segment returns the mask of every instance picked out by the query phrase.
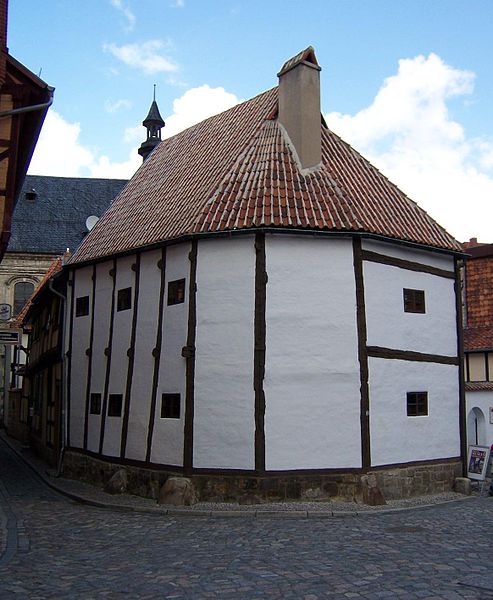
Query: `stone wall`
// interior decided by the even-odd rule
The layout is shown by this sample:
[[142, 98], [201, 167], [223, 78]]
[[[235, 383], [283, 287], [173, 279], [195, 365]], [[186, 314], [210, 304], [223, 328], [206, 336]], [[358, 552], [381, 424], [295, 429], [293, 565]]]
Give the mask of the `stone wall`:
[[[228, 475], [194, 474], [190, 476], [195, 486], [200, 501], [228, 502], [247, 503], [261, 501], [345, 499], [351, 501], [362, 501], [361, 472], [346, 472], [342, 473], [272, 475], [261, 477], [250, 475]], [[69, 450], [64, 454], [63, 473], [65, 477], [79, 479], [103, 487], [118, 470], [124, 468], [128, 478], [128, 492], [140, 496], [157, 499], [161, 487], [169, 476], [181, 475], [174, 472], [112, 463]], [[458, 460], [453, 462], [388, 469], [380, 469], [374, 472], [379, 486], [386, 500], [438, 493], [452, 490], [455, 478], [462, 475], [461, 462]]]

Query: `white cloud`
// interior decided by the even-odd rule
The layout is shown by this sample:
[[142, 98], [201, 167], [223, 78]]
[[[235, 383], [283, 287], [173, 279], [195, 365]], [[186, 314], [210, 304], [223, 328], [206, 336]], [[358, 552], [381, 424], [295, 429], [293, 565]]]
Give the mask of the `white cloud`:
[[173, 0], [170, 5], [171, 7], [176, 8], [183, 8], [185, 5], [185, 0]]
[[173, 114], [164, 119], [166, 123], [163, 133], [163, 138], [169, 137], [204, 119], [228, 109], [237, 104], [240, 100], [233, 94], [226, 91], [222, 87], [212, 88], [205, 83], [204, 85], [188, 90], [180, 97], [173, 101]]
[[137, 148], [131, 149], [128, 160], [121, 162], [111, 162], [107, 156], [99, 155], [96, 151], [82, 145], [79, 140], [81, 128], [79, 123], [69, 123], [59, 114], [52, 109], [47, 114], [29, 169], [29, 174], [74, 177], [130, 178], [141, 164], [141, 159], [137, 153]]
[[133, 30], [136, 20], [135, 16], [128, 6], [125, 5], [122, 0], [110, 0], [111, 5], [121, 12], [125, 18], [127, 22], [127, 28], [126, 26], [127, 31]]
[[120, 110], [130, 109], [132, 106], [132, 102], [126, 99], [120, 99], [115, 101], [107, 100], [105, 102], [105, 111], [109, 113], [114, 113]]
[[327, 125], [357, 149], [442, 225], [462, 242], [474, 236], [485, 242], [493, 242], [490, 223], [493, 216], [493, 141], [469, 138], [462, 125], [452, 119], [447, 103], [451, 98], [472, 95], [474, 87], [474, 73], [451, 67], [435, 54], [400, 60], [397, 74], [386, 79], [370, 106], [353, 115], [330, 113], [326, 115]]
[[[127, 160], [120, 162], [113, 162], [110, 157], [99, 154], [96, 149], [84, 146], [79, 139], [81, 128], [80, 123], [70, 123], [54, 110], [49, 110], [29, 169], [30, 174], [77, 177], [130, 178], [141, 164], [142, 160], [137, 151], [140, 144], [145, 138], [145, 130], [142, 125], [126, 128], [122, 140], [131, 147]], [[227, 109], [239, 102], [237, 97], [221, 88], [212, 88], [206, 84], [189, 90], [173, 101], [173, 114], [167, 117], [163, 137], [168, 137], [212, 115]]]
[[166, 73], [178, 71], [178, 66], [170, 59], [163, 55], [163, 51], [171, 46], [161, 40], [150, 40], [139, 44], [135, 43], [119, 46], [115, 44], [103, 44], [103, 50], [110, 53], [125, 64], [130, 67], [142, 70], [145, 74]]

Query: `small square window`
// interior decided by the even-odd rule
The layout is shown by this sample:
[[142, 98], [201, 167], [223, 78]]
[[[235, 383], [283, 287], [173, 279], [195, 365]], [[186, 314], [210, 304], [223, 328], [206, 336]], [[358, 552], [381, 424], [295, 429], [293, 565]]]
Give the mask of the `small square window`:
[[182, 303], [184, 302], [185, 294], [185, 279], [180, 279], [168, 283], [168, 295], [167, 304], [172, 305]]
[[110, 394], [108, 402], [108, 417], [121, 417], [122, 412], [123, 396], [122, 394]]
[[428, 392], [407, 392], [407, 416], [428, 416]]
[[84, 296], [82, 297], [78, 297], [76, 300], [76, 317], [85, 316], [89, 315], [89, 296]]
[[405, 312], [418, 313], [425, 313], [425, 293], [423, 290], [407, 289], [403, 289], [404, 309]]
[[99, 415], [101, 414], [101, 394], [99, 393], [91, 393], [90, 398], [90, 414]]
[[123, 289], [118, 290], [117, 305], [117, 311], [127, 310], [131, 308], [131, 294], [132, 288], [128, 287]]
[[180, 409], [181, 407], [180, 394], [176, 393], [163, 393], [162, 396], [161, 414], [161, 418], [165, 418], [180, 419]]

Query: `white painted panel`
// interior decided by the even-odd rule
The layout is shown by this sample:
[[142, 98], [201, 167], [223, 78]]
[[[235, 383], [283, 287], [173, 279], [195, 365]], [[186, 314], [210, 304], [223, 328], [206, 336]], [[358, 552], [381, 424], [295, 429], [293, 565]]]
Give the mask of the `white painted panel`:
[[[459, 423], [459, 398], [458, 367], [451, 365], [370, 358], [369, 365], [371, 460], [373, 466], [388, 464], [456, 457], [460, 455]], [[428, 392], [429, 416], [407, 417], [407, 392], [424, 391]]]
[[[85, 414], [86, 388], [88, 366], [89, 360], [86, 353], [90, 343], [90, 335], [92, 296], [92, 267], [85, 267], [75, 271], [75, 283], [73, 287], [75, 299], [74, 303], [73, 328], [71, 362], [70, 416], [70, 445], [77, 448], [83, 448]], [[76, 317], [75, 313], [76, 307], [76, 298], [89, 295], [89, 315]]]
[[158, 319], [161, 272], [157, 265], [161, 257], [161, 249], [144, 253], [141, 257], [138, 306], [134, 361], [126, 452], [126, 458], [145, 461], [147, 444], [154, 366], [154, 358], [151, 351], [155, 348]]
[[419, 263], [422, 264], [435, 267], [454, 272], [454, 260], [453, 256], [425, 250], [420, 250], [396, 244], [380, 242], [362, 239], [362, 249], [378, 253], [383, 255]]
[[[115, 308], [113, 324], [113, 334], [111, 351], [110, 374], [109, 379], [108, 394], [123, 394], [122, 411], [122, 417], [106, 416], [103, 450], [103, 454], [107, 456], [120, 456], [122, 427], [128, 366], [128, 360], [127, 351], [130, 346], [130, 342], [135, 284], [135, 273], [131, 268], [136, 259], [135, 255], [118, 258], [116, 272], [115, 299]], [[118, 291], [131, 287], [132, 305], [130, 309], [118, 311], [117, 307]]]
[[[456, 310], [454, 280], [371, 262], [364, 262], [364, 279], [368, 345], [450, 356], [457, 356]], [[404, 312], [403, 288], [422, 290], [425, 292], [425, 314]]]
[[268, 277], [266, 319], [266, 373], [264, 385], [266, 400], [265, 426], [266, 468], [272, 470], [361, 467], [360, 403], [360, 378], [357, 349], [356, 294], [351, 241], [289, 236], [267, 236], [266, 251]]
[[[103, 406], [107, 358], [104, 352], [109, 343], [109, 334], [113, 285], [113, 279], [109, 272], [113, 266], [113, 261], [106, 261], [96, 265], [96, 288], [95, 309], [94, 331], [92, 360], [91, 393], [100, 393]], [[99, 453], [100, 433], [102, 415], [90, 415], [88, 423], [88, 450]]]
[[[477, 430], [480, 445], [492, 446], [493, 442], [493, 423], [490, 422], [490, 413], [493, 408], [493, 390], [485, 391], [466, 391], [466, 409], [468, 437], [468, 444], [476, 445], [475, 435]], [[478, 421], [477, 425], [471, 421], [472, 418], [471, 411], [475, 411]]]
[[[182, 357], [181, 352], [187, 341], [188, 319], [188, 289], [190, 273], [190, 266], [189, 253], [191, 249], [191, 245], [187, 243], [168, 247], [166, 253], [166, 298], [164, 306], [162, 347], [160, 362], [159, 377], [151, 457], [152, 462], [179, 466], [183, 465], [183, 452], [185, 397], [185, 379], [186, 359]], [[181, 400], [181, 414], [180, 419], [161, 419], [161, 399], [163, 393], [179, 393]], [[185, 278], [185, 302], [169, 306], [167, 302], [169, 282]]]
[[254, 469], [255, 465], [254, 456], [255, 417], [254, 410], [255, 402], [253, 384], [255, 277], [255, 259], [254, 236], [233, 239], [205, 240], [199, 243], [197, 278], [197, 320], [194, 435], [194, 466], [200, 468]]

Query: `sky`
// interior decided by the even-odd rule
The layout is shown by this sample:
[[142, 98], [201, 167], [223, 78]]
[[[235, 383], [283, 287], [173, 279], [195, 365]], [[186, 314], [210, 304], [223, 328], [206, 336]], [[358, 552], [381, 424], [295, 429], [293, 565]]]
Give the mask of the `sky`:
[[8, 46], [10, 53], [55, 89], [55, 100], [47, 116], [30, 168], [29, 174], [129, 179], [143, 161], [136, 151], [146, 134], [142, 124], [152, 102], [154, 83], [160, 112], [166, 123], [162, 137], [168, 137], [197, 122], [277, 85], [277, 73], [284, 62], [305, 48], [313, 45], [321, 68], [321, 109], [330, 128], [351, 144], [461, 242], [476, 236], [480, 242], [493, 242], [493, 22], [493, 0], [43, 0], [9, 0]]

